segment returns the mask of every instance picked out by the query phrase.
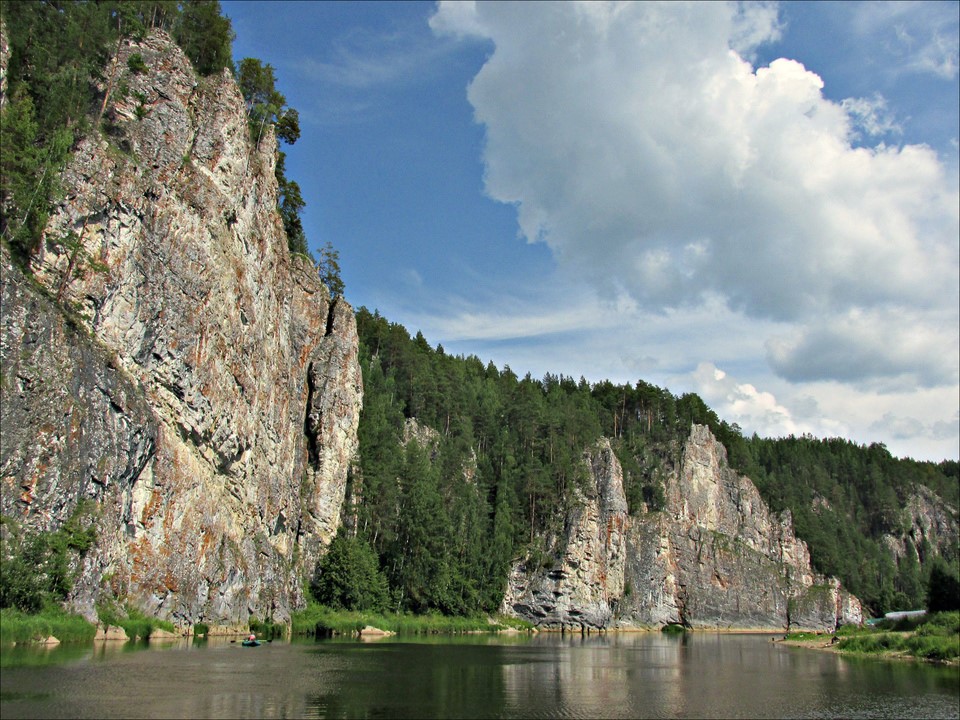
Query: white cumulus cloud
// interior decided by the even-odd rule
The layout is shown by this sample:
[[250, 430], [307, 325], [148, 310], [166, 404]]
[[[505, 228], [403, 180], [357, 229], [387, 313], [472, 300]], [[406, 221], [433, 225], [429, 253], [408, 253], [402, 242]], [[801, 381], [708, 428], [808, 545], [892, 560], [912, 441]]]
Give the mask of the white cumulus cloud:
[[467, 90], [477, 121], [485, 126], [485, 190], [492, 198], [516, 206], [519, 229], [528, 242], [546, 242], [562, 266], [612, 297], [627, 295], [649, 311], [701, 307], [715, 296], [744, 317], [786, 323], [793, 330], [767, 341], [768, 358], [774, 370], [789, 379], [861, 382], [874, 378], [934, 384], [955, 382], [960, 295], [960, 196], [957, 182], [931, 149], [921, 145], [856, 147], [859, 132], [894, 128], [879, 99], [836, 103], [824, 98], [822, 79], [795, 60], [780, 59], [755, 69], [749, 60], [751, 49], [778, 36], [776, 7], [717, 3], [563, 3], [441, 3], [431, 23], [436, 32], [492, 40], [494, 50]]
[[814, 429], [809, 425], [795, 420], [790, 410], [778, 402], [772, 393], [759, 390], [750, 383], [740, 382], [709, 362], [701, 362], [692, 376], [697, 391], [720, 416], [731, 422], [735, 422], [748, 432], [761, 428], [765, 434], [777, 436], [799, 435]]

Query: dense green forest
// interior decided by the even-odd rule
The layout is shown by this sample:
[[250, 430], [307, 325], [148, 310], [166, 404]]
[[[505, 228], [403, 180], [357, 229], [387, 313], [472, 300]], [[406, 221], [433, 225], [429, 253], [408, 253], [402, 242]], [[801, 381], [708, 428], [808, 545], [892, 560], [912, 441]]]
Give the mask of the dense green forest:
[[[695, 394], [676, 395], [647, 383], [616, 385], [607, 381], [593, 384], [563, 376], [518, 377], [507, 366], [501, 370], [474, 357], [454, 357], [363, 307], [357, 312], [365, 395], [360, 427], [360, 456], [352, 475], [352, 506], [347, 513], [350, 541], [377, 556], [396, 608], [418, 611], [432, 609], [453, 613], [495, 609], [500, 602], [510, 561], [528, 553], [546, 563], [544, 538], [558, 527], [579, 483], [585, 482], [582, 451], [603, 435], [611, 439], [624, 469], [626, 493], [631, 514], [662, 510], [664, 475], [675, 468], [691, 423], [706, 424], [727, 447], [732, 466], [753, 478], [764, 499], [777, 511], [791, 509], [798, 535], [808, 542], [816, 569], [837, 576], [875, 612], [923, 605], [935, 551], [924, 542], [915, 548], [922, 564], [909, 551], [898, 567], [882, 539], [885, 534], [904, 536], [912, 523], [903, 506], [919, 483], [957, 506], [957, 462], [930, 463], [893, 458], [882, 445], [861, 446], [845, 440], [744, 438], [737, 427], [723, 421]], [[406, 442], [412, 427], [418, 427], [420, 442]], [[956, 571], [955, 550], [942, 560]], [[327, 592], [320, 598], [344, 606]]]

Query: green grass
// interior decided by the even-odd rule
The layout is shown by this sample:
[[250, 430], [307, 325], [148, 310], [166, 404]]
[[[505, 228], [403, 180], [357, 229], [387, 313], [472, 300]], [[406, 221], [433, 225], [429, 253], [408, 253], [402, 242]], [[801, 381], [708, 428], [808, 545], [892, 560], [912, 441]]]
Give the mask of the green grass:
[[530, 630], [532, 625], [516, 618], [496, 617], [494, 625], [489, 622], [487, 616], [456, 617], [433, 614], [420, 615], [388, 613], [360, 612], [334, 610], [318, 604], [312, 604], [305, 609], [294, 613], [292, 617], [292, 631], [294, 635], [341, 634], [351, 634], [368, 625], [399, 634], [451, 634], [480, 631], [495, 631], [507, 628]]
[[69, 614], [56, 607], [48, 607], [36, 614], [28, 614], [13, 608], [0, 609], [0, 644], [31, 642], [52, 636], [65, 643], [93, 641], [97, 628], [79, 615]]
[[271, 640], [275, 638], [279, 638], [285, 636], [287, 631], [287, 625], [275, 623], [267, 621], [261, 621], [255, 618], [251, 618], [249, 622], [249, 627], [250, 631], [262, 639], [267, 639]]
[[497, 615], [493, 618], [498, 625], [522, 631], [531, 631], [534, 629], [534, 625], [528, 621], [515, 617], [503, 615]]
[[148, 639], [155, 629], [161, 629], [172, 633], [176, 632], [176, 627], [170, 622], [147, 616], [133, 606], [127, 606], [126, 611], [120, 611], [116, 606], [98, 605], [97, 611], [100, 622], [105, 625], [122, 627], [131, 640], [138, 638], [142, 640]]
[[879, 628], [865, 628], [845, 633], [838, 645], [839, 650], [860, 654], [902, 654], [924, 659], [942, 661], [957, 659], [960, 655], [960, 612], [955, 611], [929, 615], [918, 619], [910, 619], [909, 630], [899, 630], [904, 625], [902, 620], [889, 625], [894, 629], [885, 628], [882, 623]]
[[949, 612], [943, 612], [930, 615], [922, 628], [918, 628], [917, 632], [925, 634], [960, 634], [960, 611], [951, 611]]
[[956, 636], [927, 636], [915, 635], [906, 639], [905, 644], [907, 652], [913, 656], [931, 660], [944, 661], [960, 657], [960, 639]]
[[[936, 661], [948, 661], [960, 658], [960, 612], [954, 611], [932, 614], [915, 618], [902, 618], [896, 621], [884, 621], [875, 626], [846, 625], [839, 628], [835, 634], [839, 640], [836, 646], [839, 650], [849, 653], [867, 655], [905, 656]], [[796, 632], [787, 634], [786, 639], [799, 641], [822, 640], [824, 636], [809, 632]]]
[[868, 628], [854, 624], [845, 624], [838, 628], [835, 634], [840, 637], [844, 637], [861, 634]]

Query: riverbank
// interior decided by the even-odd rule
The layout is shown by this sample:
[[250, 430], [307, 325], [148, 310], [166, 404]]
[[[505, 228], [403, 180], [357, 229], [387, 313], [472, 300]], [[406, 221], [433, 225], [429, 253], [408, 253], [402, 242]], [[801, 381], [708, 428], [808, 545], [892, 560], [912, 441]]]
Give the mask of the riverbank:
[[480, 615], [464, 617], [435, 614], [416, 615], [404, 613], [382, 613], [336, 610], [317, 604], [311, 604], [307, 608], [293, 613], [291, 619], [291, 631], [293, 635], [313, 636], [336, 635], [359, 635], [363, 627], [372, 627], [395, 634], [452, 634], [498, 632], [531, 632], [535, 629], [530, 623], [513, 617]]
[[861, 627], [845, 626], [832, 635], [821, 635], [810, 633], [790, 633], [776, 642], [791, 646], [851, 655], [922, 661], [953, 665], [960, 665], [960, 611], [933, 614], [916, 620], [883, 623], [875, 627]]
[[872, 657], [893, 660], [903, 660], [935, 663], [951, 666], [960, 667], [960, 660], [957, 656], [947, 659], [930, 658], [912, 654], [906, 650], [888, 650], [867, 652], [842, 648], [839, 642], [833, 642], [831, 636], [827, 635], [815, 639], [801, 640], [787, 638], [781, 639], [774, 639], [773, 642], [787, 646], [810, 649], [822, 652], [829, 652], [849, 656]]
[[92, 623], [81, 616], [68, 613], [58, 608], [48, 607], [36, 615], [9, 608], [0, 610], [0, 645], [29, 644], [87, 643], [97, 640], [114, 640], [119, 641], [198, 636], [240, 636], [252, 632], [266, 639], [288, 635], [322, 637], [335, 635], [360, 636], [365, 628], [367, 637], [374, 635], [373, 628], [387, 634], [421, 635], [428, 634], [503, 633], [535, 632], [533, 626], [516, 618], [483, 615], [464, 617], [433, 614], [378, 613], [335, 610], [313, 604], [302, 610], [294, 613], [289, 624], [282, 624], [251, 620], [247, 626], [218, 626], [199, 623], [191, 627], [175, 627], [172, 623], [148, 617], [129, 609], [124, 614], [114, 611], [104, 611], [99, 624]]

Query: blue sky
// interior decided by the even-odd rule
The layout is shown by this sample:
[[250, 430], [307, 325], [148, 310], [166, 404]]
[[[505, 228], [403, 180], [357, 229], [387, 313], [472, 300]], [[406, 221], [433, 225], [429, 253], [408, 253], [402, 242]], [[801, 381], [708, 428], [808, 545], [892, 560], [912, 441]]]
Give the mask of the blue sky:
[[893, 453], [929, 460], [960, 456], [960, 290], [958, 130], [958, 3], [563, 3], [222, 2], [236, 33], [233, 58], [256, 57], [275, 66], [281, 90], [301, 115], [302, 138], [288, 152], [288, 173], [304, 190], [306, 235], [314, 249], [329, 241], [339, 250], [348, 301], [371, 308], [447, 349], [540, 377], [548, 371], [593, 380], [649, 381], [677, 392], [697, 391], [722, 417], [760, 435], [811, 434], [885, 443]]

